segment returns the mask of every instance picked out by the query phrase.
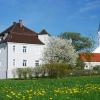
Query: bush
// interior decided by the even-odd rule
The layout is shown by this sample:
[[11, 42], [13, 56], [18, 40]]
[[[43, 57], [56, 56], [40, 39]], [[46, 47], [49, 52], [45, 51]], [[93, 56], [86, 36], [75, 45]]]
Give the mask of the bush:
[[29, 79], [32, 79], [33, 77], [33, 68], [27, 68], [27, 72]]
[[70, 69], [71, 71], [71, 66], [70, 66], [66, 64], [58, 63], [53, 63], [51, 64], [46, 64], [44, 65], [45, 73], [48, 73], [48, 76], [53, 78], [57, 77], [55, 78], [59, 77], [63, 77], [66, 76], [69, 71]]
[[100, 65], [95, 65], [97, 66], [93, 67], [93, 70], [100, 71]]
[[22, 71], [22, 73], [23, 79], [27, 79], [27, 75], [28, 73], [27, 68], [23, 68]]
[[79, 59], [81, 58], [78, 58], [76, 64], [75, 69], [81, 70], [84, 69], [85, 63], [81, 60]]
[[22, 68], [17, 68], [16, 71], [17, 74], [19, 79], [23, 78], [22, 77]]
[[34, 68], [30, 68], [28, 67], [26, 68], [17, 68], [16, 71], [17, 74], [19, 79], [28, 79], [26, 78], [32, 79], [33, 69]]
[[96, 75], [100, 75], [100, 72], [95, 70], [86, 70], [82, 69], [84, 70], [74, 69], [70, 71], [70, 76], [89, 76]]
[[34, 67], [33, 72], [35, 77], [38, 78], [40, 73], [41, 73], [41, 69], [38, 65], [37, 67]]

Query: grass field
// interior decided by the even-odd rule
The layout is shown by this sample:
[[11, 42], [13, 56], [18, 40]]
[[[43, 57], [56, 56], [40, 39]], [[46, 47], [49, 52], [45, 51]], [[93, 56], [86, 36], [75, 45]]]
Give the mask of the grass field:
[[37, 79], [31, 80], [0, 80], [0, 100], [100, 100], [100, 76], [95, 76], [91, 77], [87, 76], [88, 77], [68, 77], [64, 79], [41, 79], [35, 80]]

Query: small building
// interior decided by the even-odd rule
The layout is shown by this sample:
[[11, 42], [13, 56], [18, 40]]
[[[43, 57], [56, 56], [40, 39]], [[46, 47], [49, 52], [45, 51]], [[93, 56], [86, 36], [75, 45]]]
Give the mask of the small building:
[[84, 61], [85, 65], [84, 69], [92, 69], [96, 66], [100, 65], [100, 26], [99, 24], [98, 32], [98, 36], [99, 44], [97, 48], [92, 52], [89, 54], [85, 53], [81, 53], [80, 56], [81, 60]]
[[46, 43], [47, 43], [50, 36], [49, 35], [44, 28], [41, 32], [38, 32], [40, 33], [35, 32], [28, 28], [24, 26], [22, 20], [19, 20], [19, 22], [13, 22], [13, 25], [12, 25], [8, 28], [2, 32], [0, 34], [0, 79], [13, 78], [13, 76], [17, 77], [14, 74], [16, 69], [18, 68], [33, 67], [39, 66], [39, 65], [43, 63], [42, 60], [42, 56], [44, 49]]

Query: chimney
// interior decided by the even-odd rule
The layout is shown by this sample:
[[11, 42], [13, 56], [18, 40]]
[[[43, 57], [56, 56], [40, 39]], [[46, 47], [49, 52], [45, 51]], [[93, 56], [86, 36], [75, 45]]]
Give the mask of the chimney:
[[23, 25], [23, 24], [22, 20], [19, 20], [20, 27], [24, 26]]

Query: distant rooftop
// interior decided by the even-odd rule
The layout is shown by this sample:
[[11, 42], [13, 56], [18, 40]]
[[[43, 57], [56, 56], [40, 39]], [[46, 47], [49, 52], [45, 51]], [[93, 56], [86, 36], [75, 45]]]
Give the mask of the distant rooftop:
[[47, 35], [52, 36], [44, 29], [42, 29], [39, 33], [38, 35]]

